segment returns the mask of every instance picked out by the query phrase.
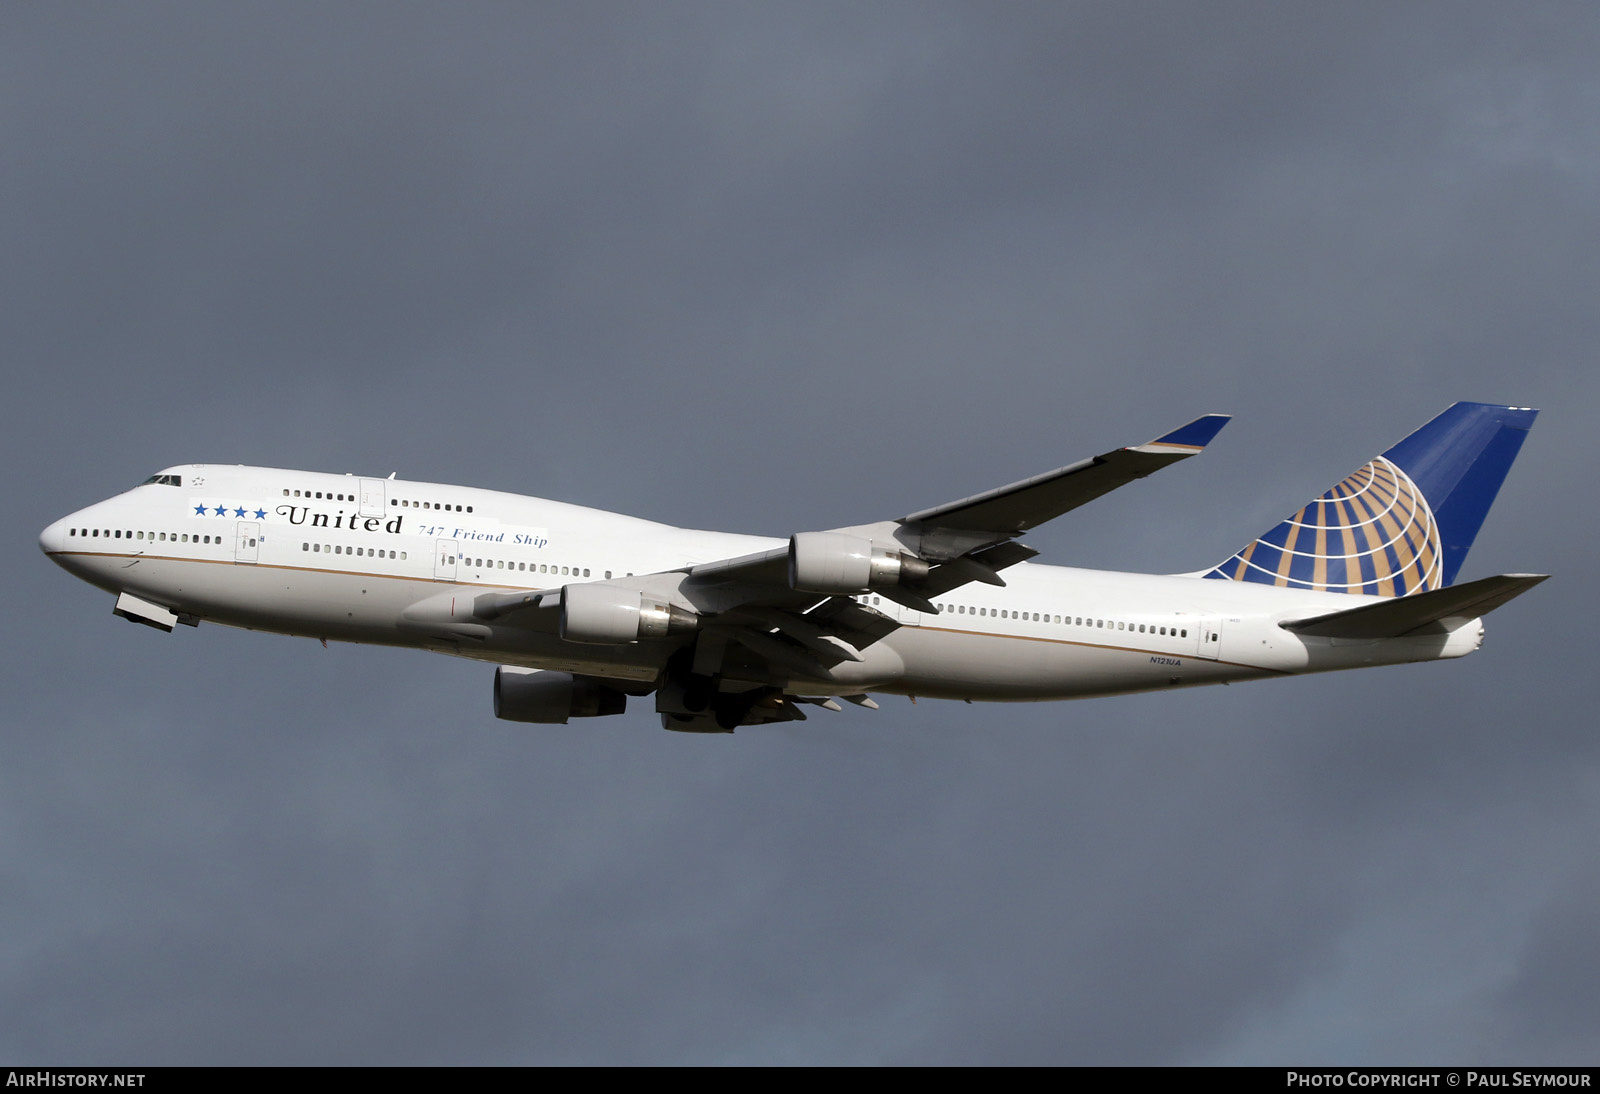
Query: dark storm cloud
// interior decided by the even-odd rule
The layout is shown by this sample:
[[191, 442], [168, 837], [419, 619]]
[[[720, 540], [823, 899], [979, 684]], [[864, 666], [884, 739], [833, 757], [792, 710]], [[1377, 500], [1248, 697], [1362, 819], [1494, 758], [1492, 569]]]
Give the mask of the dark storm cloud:
[[[806, 5], [702, 5], [299, 9], [244, 6], [16, 9], [0, 34], [8, 400], [1, 406], [14, 556], [31, 569], [13, 603], [0, 809], [5, 886], [0, 1051], [46, 1062], [1518, 1062], [1591, 1059], [1596, 747], [1581, 643], [1592, 614], [1594, 374], [1600, 18], [1570, 5]], [[1215, 562], [1458, 397], [1546, 407], [1463, 574], [1548, 569], [1557, 578], [1492, 617], [1485, 649], [1468, 662], [1116, 700], [1025, 706], [892, 703], [722, 740], [678, 739], [641, 711], [602, 725], [536, 730], [493, 721], [484, 665], [210, 629], [164, 637], [110, 618], [108, 601], [33, 555], [36, 529], [169, 463], [214, 460], [386, 473], [515, 489], [686, 524], [775, 534], [896, 515], [1150, 436], [1206, 410], [1240, 415], [1205, 455], [1030, 536], [1047, 561], [1178, 572]]]

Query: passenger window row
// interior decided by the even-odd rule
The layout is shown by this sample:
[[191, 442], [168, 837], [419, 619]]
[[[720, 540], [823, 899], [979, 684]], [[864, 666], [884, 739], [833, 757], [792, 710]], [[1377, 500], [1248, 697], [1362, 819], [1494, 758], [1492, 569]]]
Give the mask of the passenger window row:
[[982, 607], [961, 604], [939, 606], [941, 614], [956, 614], [1037, 622], [1074, 627], [1125, 631], [1171, 637], [1188, 637], [1188, 627], [1169, 624], [1143, 623], [1103, 618], [1055, 615], [1044, 613]]
[[341, 493], [337, 494], [331, 492], [304, 490], [297, 489], [291, 490], [286, 488], [281, 492], [285, 498], [289, 496], [353, 502], [356, 500], [355, 496]]
[[[476, 569], [499, 569], [553, 574], [551, 575], [591, 577], [591, 569], [574, 566], [565, 566], [554, 564], [539, 564], [498, 559], [475, 558], [464, 556], [454, 556], [447, 553], [441, 553], [439, 561], [447, 566], [457, 561], [462, 565]], [[605, 579], [611, 578], [611, 571], [605, 571]]]
[[114, 529], [85, 529], [73, 528], [69, 530], [69, 537], [123, 539], [133, 539], [154, 541], [214, 544], [221, 545], [224, 541], [222, 536], [181, 534], [176, 533]]
[[[391, 499], [388, 504], [393, 507], [418, 508], [442, 511], [473, 512], [473, 507], [410, 499]], [[356, 496], [352, 494], [284, 488], [281, 493], [286, 497], [300, 497], [343, 502], [354, 502], [358, 500]]]
[[[462, 512], [463, 506], [458, 504], [454, 505], [407, 499], [390, 499], [389, 505], [394, 506], [429, 509], [436, 510]], [[468, 513], [473, 513], [473, 506], [467, 505], [463, 510]]]
[[303, 552], [349, 555], [403, 560], [407, 560], [407, 552], [363, 547], [351, 547], [340, 544], [326, 544], [303, 542], [302, 547]]

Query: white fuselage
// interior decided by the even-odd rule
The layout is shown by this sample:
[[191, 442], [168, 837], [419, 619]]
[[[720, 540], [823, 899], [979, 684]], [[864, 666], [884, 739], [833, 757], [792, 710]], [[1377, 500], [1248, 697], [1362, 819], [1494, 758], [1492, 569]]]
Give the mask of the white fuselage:
[[[486, 593], [559, 588], [565, 584], [658, 573], [783, 546], [782, 540], [684, 529], [564, 503], [481, 489], [300, 471], [216, 465], [187, 465], [169, 470], [183, 485], [149, 483], [74, 513], [43, 531], [40, 545], [58, 564], [100, 588], [141, 598], [184, 616], [240, 627], [326, 639], [416, 647], [497, 663], [645, 682], [660, 674], [666, 639], [603, 646], [567, 642], [550, 627], [471, 620], [471, 601]], [[1428, 637], [1364, 640], [1303, 637], [1279, 627], [1281, 621], [1349, 608], [1358, 598], [1223, 580], [1097, 571], [1021, 563], [1004, 571], [1005, 587], [969, 584], [934, 599], [939, 614], [916, 611], [870, 594], [858, 596], [902, 625], [820, 679], [791, 679], [788, 690], [798, 695], [875, 691], [976, 700], [1060, 699], [1460, 656], [1479, 647], [1480, 620]]]

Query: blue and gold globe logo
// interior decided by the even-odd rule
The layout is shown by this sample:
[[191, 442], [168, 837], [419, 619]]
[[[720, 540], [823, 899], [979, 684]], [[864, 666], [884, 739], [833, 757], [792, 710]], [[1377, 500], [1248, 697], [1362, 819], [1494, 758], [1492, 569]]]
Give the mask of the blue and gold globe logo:
[[1386, 458], [1379, 456], [1206, 575], [1284, 587], [1396, 597], [1441, 586], [1443, 558], [1438, 524], [1422, 492], [1405, 472]]

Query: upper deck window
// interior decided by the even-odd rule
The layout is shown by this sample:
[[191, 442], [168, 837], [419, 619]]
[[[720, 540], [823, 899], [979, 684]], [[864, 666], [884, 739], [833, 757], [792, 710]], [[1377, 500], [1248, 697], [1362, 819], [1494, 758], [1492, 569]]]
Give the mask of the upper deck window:
[[166, 485], [177, 487], [182, 487], [181, 476], [172, 474], [158, 474], [150, 476], [139, 485], [149, 485], [153, 484]]

